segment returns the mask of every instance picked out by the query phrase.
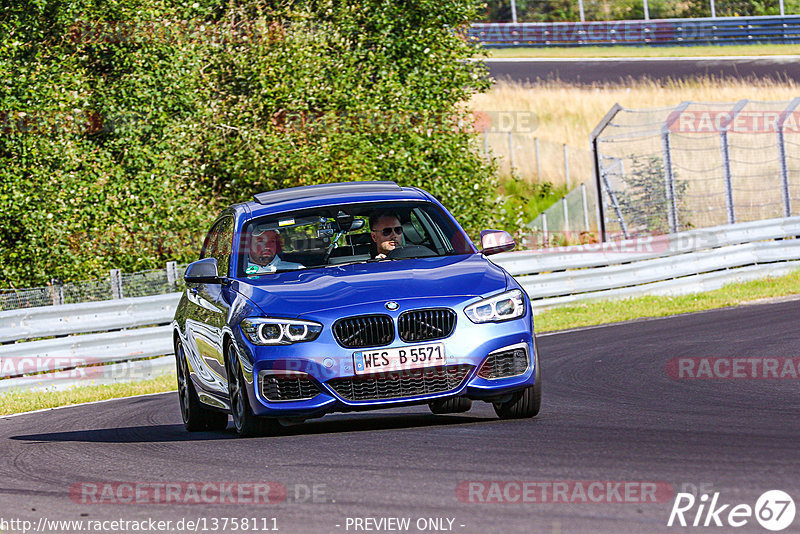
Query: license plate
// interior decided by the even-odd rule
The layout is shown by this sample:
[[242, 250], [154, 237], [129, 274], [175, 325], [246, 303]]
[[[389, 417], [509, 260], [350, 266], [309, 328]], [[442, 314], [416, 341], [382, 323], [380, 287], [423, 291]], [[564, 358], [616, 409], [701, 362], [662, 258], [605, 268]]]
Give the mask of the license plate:
[[354, 360], [354, 367], [356, 375], [383, 372], [441, 366], [446, 364], [446, 357], [443, 343], [420, 345], [406, 347], [379, 349], [355, 352], [353, 356]]

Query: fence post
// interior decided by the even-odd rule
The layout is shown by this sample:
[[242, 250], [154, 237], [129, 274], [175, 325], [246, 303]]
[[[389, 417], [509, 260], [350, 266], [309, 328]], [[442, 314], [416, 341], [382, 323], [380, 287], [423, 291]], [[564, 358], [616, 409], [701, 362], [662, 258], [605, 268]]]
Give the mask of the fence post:
[[52, 302], [54, 306], [58, 306], [64, 304], [63, 284], [64, 283], [57, 279], [51, 279]]
[[720, 139], [726, 195], [726, 203], [728, 224], [735, 224], [736, 220], [732, 183], [732, 175], [729, 150], [728, 135], [728, 129], [738, 114], [748, 102], [748, 100], [739, 100], [731, 111], [731, 116], [720, 123]]
[[567, 188], [568, 193], [570, 189], [570, 177], [569, 173], [568, 152], [568, 148], [566, 142], [563, 146], [563, 154], [565, 174], [565, 181]]
[[664, 171], [665, 185], [665, 192], [667, 204], [668, 221], [670, 233], [677, 233], [679, 224], [676, 205], [675, 190], [675, 182], [671, 154], [670, 131], [671, 127], [675, 123], [690, 104], [690, 101], [684, 101], [678, 107], [675, 112], [669, 114], [661, 130], [662, 140], [662, 155]]
[[112, 294], [112, 299], [123, 299], [123, 289], [122, 284], [121, 269], [111, 269], [110, 272], [110, 282]]
[[[628, 239], [629, 237], [627, 226], [620, 208], [616, 195], [611, 187], [605, 172], [601, 170], [602, 174], [602, 182], [609, 197], [622, 231], [624, 239]], [[605, 235], [605, 225], [603, 220], [603, 232]], [[605, 239], [601, 240], [605, 242]]]
[[513, 140], [513, 134], [510, 130], [508, 133], [508, 140], [510, 160], [510, 172], [514, 173], [513, 172], [515, 165], [515, 158]]
[[568, 238], [570, 230], [568, 209], [568, 205], [567, 200], [565, 195], [561, 200], [564, 220], [564, 224], [563, 228], [564, 232], [565, 243]]
[[541, 213], [542, 223], [543, 245], [545, 249], [548, 245], [548, 234], [547, 215], [545, 211]]
[[600, 156], [598, 144], [598, 139], [608, 125], [622, 108], [617, 102], [610, 110], [592, 132], [590, 136], [593, 155], [593, 166], [597, 199], [596, 205], [598, 226], [599, 239], [601, 243], [606, 241], [606, 235], [604, 205], [604, 201], [602, 193], [603, 185], [603, 181]]
[[779, 162], [782, 185], [782, 190], [784, 205], [784, 217], [790, 217], [792, 213], [790, 192], [789, 187], [789, 182], [788, 167], [786, 159], [785, 139], [784, 132], [784, 124], [789, 115], [800, 105], [800, 98], [794, 98], [787, 107], [781, 114], [779, 119], [776, 125], [778, 141]]
[[172, 262], [167, 262], [166, 267], [167, 280], [170, 287], [177, 287], [178, 277], [177, 262], [171, 261]]
[[668, 128], [666, 128], [662, 135], [662, 154], [664, 169], [666, 201], [667, 201], [668, 221], [670, 233], [676, 233], [678, 224], [675, 194], [675, 181], [672, 167], [670, 139]]
[[585, 183], [581, 183], [580, 187], [581, 189], [582, 202], [584, 221], [584, 225], [587, 232], [591, 231], [589, 224], [588, 203]]
[[540, 162], [540, 158], [539, 141], [535, 136], [534, 140], [535, 150], [536, 166], [537, 182], [541, 182]]

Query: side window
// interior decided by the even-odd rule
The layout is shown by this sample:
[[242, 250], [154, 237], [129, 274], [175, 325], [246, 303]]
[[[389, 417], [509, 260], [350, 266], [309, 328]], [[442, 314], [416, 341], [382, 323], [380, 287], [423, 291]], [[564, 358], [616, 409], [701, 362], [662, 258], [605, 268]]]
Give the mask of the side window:
[[423, 239], [426, 234], [425, 230], [422, 225], [419, 219], [419, 214], [418, 216], [416, 208], [410, 215], [411, 223], [414, 229], [419, 236], [423, 236]]
[[201, 255], [201, 259], [211, 257], [215, 258], [217, 262], [219, 275], [223, 277], [228, 276], [229, 272], [233, 237], [233, 233], [234, 221], [232, 217], [225, 217], [216, 223], [210, 231], [206, 239]]
[[206, 237], [203, 245], [201, 251], [199, 259], [204, 259], [212, 256], [216, 248], [216, 244], [219, 226], [219, 224], [215, 224], [212, 228], [208, 233]]

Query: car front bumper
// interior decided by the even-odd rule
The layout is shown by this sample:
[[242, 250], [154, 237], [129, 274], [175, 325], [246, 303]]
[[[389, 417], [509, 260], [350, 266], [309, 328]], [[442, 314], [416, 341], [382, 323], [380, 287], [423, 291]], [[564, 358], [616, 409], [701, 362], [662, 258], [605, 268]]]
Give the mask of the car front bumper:
[[[464, 302], [457, 306], [453, 301], [449, 307], [457, 313], [456, 327], [451, 335], [444, 339], [407, 344], [398, 338], [384, 348], [395, 348], [436, 343], [443, 343], [450, 373], [445, 380], [442, 367], [375, 374], [365, 378], [354, 373], [353, 353], [363, 349], [345, 349], [335, 340], [330, 326], [335, 317], [313, 317], [327, 325], [316, 341], [279, 346], [254, 346], [242, 335], [237, 336], [252, 410], [255, 415], [273, 417], [307, 419], [334, 412], [369, 410], [424, 403], [456, 396], [464, 396], [471, 399], [491, 401], [534, 384], [537, 375], [535, 367], [537, 359], [530, 306], [519, 319], [496, 323], [473, 324], [463, 313]], [[526, 352], [527, 365], [518, 365], [495, 378], [487, 378], [487, 358], [500, 352], [521, 349]], [[275, 400], [259, 378], [266, 376], [288, 381], [299, 400]], [[362, 393], [357, 398], [341, 393], [353, 379]], [[402, 303], [404, 309], [424, 307], [424, 302]], [[397, 380], [411, 381], [399, 386]], [[437, 299], [436, 305], [441, 308], [443, 303]], [[388, 396], [380, 392], [392, 391]]]

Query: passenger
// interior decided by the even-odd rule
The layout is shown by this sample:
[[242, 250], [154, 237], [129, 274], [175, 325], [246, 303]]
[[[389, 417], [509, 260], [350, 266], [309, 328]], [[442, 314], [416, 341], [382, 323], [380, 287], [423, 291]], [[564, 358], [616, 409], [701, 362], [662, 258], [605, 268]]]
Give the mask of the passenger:
[[375, 259], [385, 259], [389, 253], [404, 244], [403, 235], [403, 229], [398, 215], [393, 212], [375, 212], [369, 219], [372, 239], [376, 246]]
[[282, 251], [282, 240], [278, 231], [272, 230], [255, 229], [250, 237], [248, 263], [245, 272], [247, 275], [274, 272], [280, 270], [290, 270], [304, 268], [302, 264], [286, 261], [282, 259], [280, 255]]

